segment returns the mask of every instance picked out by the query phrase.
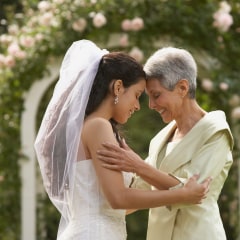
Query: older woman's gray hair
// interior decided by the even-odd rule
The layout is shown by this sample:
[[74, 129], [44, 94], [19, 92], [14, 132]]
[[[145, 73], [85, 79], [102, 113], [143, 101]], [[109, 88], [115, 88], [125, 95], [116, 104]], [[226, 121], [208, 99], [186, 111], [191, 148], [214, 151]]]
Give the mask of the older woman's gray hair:
[[161, 49], [160, 49], [153, 54], [147, 61], [144, 67], [148, 80], [149, 79], [155, 78], [159, 80], [162, 86], [171, 91], [173, 90], [175, 86], [180, 80], [185, 79], [189, 82], [189, 98], [195, 98], [196, 88], [197, 84], [196, 80], [197, 76], [197, 66], [195, 61], [191, 54], [187, 51], [183, 49], [171, 47], [166, 47]]

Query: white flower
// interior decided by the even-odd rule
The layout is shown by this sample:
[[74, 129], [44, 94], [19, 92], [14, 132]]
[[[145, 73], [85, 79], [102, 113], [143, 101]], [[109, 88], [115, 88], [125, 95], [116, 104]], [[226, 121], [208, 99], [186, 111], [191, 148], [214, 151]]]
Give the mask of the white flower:
[[38, 4], [38, 10], [39, 8], [40, 12], [44, 12], [49, 10], [51, 7], [51, 6], [50, 2], [46, 1], [40, 1]]
[[0, 42], [3, 44], [8, 44], [12, 42], [13, 40], [13, 36], [5, 34], [4, 34], [0, 36]]
[[53, 0], [54, 3], [59, 4], [63, 4], [64, 2], [64, 0]]
[[239, 96], [236, 94], [234, 94], [229, 100], [229, 105], [233, 107], [234, 107], [240, 104], [240, 96]]
[[131, 23], [131, 28], [133, 31], [137, 31], [141, 30], [144, 26], [144, 22], [142, 18], [137, 17], [133, 19]]
[[70, 21], [72, 18], [72, 12], [70, 11], [64, 11], [62, 12], [61, 13], [61, 17]]
[[50, 26], [53, 20], [53, 14], [51, 12], [47, 12], [43, 14], [44, 15], [39, 16], [39, 20], [38, 20], [40, 24], [40, 25], [49, 26]]
[[105, 17], [102, 13], [97, 13], [93, 18], [93, 25], [97, 28], [99, 28], [103, 26], [107, 23], [107, 21]]
[[142, 62], [144, 57], [144, 55], [142, 51], [137, 47], [133, 47], [131, 51], [129, 53], [130, 56], [134, 58], [139, 62]]
[[233, 119], [240, 119], [240, 107], [237, 107], [233, 109], [231, 115]]
[[202, 80], [202, 84], [201, 85], [204, 90], [209, 92], [213, 90], [213, 82], [209, 79], [206, 78]]
[[85, 0], [74, 0], [74, 5], [77, 6], [82, 6], [82, 7], [86, 6], [87, 2], [86, 4]]
[[16, 35], [18, 33], [19, 29], [18, 25], [14, 24], [10, 25], [8, 27], [8, 32], [13, 35]]
[[220, 4], [220, 9], [225, 12], [230, 12], [231, 10], [231, 6], [225, 1], [224, 1], [220, 2], [219, 6]]
[[44, 37], [42, 33], [37, 33], [35, 36], [35, 40], [38, 42], [40, 42]]
[[87, 21], [83, 18], [79, 18], [77, 21], [73, 22], [72, 27], [75, 31], [82, 32], [84, 31], [87, 25]]
[[222, 81], [219, 85], [220, 89], [224, 91], [228, 90], [229, 86], [227, 83], [223, 82]]

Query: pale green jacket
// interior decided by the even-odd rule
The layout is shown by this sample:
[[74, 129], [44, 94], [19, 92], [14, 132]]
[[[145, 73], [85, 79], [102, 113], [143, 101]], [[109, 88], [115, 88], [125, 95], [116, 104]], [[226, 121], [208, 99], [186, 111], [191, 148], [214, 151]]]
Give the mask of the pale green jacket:
[[[158, 168], [163, 171], [172, 174], [184, 182], [195, 173], [200, 173], [200, 181], [209, 176], [213, 178], [208, 195], [202, 204], [190, 205], [179, 205], [149, 209], [149, 219], [147, 237], [148, 240], [226, 240], [225, 233], [219, 212], [217, 201], [233, 161], [232, 157], [233, 139], [231, 132], [227, 123], [224, 112], [220, 111], [214, 111], [205, 115], [191, 130], [174, 148], [169, 154], [162, 159], [158, 159], [159, 153], [165, 146], [170, 136], [177, 126], [174, 121], [169, 124], [156, 135], [151, 141], [149, 151], [149, 155], [146, 161], [153, 166]], [[134, 182], [134, 187], [139, 188], [146, 188], [146, 183], [139, 179]]]

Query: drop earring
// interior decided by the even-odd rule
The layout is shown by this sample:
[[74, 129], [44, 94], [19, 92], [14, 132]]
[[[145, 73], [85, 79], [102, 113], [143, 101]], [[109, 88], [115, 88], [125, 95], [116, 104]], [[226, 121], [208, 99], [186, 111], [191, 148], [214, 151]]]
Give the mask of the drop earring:
[[119, 101], [118, 95], [116, 95], [114, 99], [114, 104], [116, 105]]

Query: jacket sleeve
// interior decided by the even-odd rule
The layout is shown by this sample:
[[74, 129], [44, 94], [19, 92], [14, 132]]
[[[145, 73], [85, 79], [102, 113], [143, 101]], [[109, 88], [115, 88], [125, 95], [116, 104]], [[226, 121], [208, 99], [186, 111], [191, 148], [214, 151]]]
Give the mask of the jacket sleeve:
[[[187, 179], [191, 177], [194, 174], [200, 174], [199, 182], [201, 182], [208, 177], [212, 177], [213, 181], [216, 178], [221, 176], [224, 180], [227, 176], [233, 161], [228, 136], [225, 131], [219, 131], [212, 136], [193, 156], [190, 162], [185, 166], [181, 166], [183, 173], [184, 177], [178, 178], [180, 177], [174, 175], [184, 183], [186, 183]], [[171, 209], [183, 207], [185, 205], [177, 205], [171, 206]]]

